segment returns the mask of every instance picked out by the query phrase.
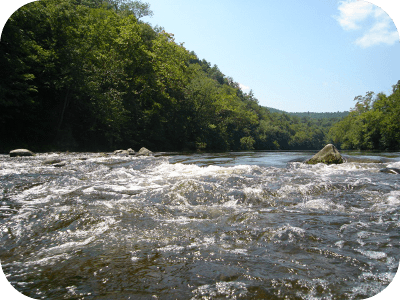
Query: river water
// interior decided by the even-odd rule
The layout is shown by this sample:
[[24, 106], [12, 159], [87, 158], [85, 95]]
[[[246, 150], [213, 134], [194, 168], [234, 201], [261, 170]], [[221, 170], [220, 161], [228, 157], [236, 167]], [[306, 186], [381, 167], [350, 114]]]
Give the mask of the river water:
[[3, 271], [9, 281], [17, 290], [34, 299], [364, 299], [378, 294], [393, 280], [399, 265], [400, 253], [400, 175], [378, 172], [385, 167], [400, 167], [400, 153], [381, 154], [349, 153], [351, 157], [372, 159], [368, 163], [350, 162], [339, 165], [307, 165], [294, 161], [313, 154], [302, 152], [233, 152], [218, 154], [157, 153], [152, 157], [122, 157], [111, 154], [85, 153], [46, 153], [31, 157], [11, 158], [7, 155], [0, 155], [0, 257]]

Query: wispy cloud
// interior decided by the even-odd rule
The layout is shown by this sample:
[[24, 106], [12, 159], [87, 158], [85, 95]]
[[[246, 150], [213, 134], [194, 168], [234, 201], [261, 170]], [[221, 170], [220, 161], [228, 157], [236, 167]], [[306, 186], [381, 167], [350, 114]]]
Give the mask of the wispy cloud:
[[250, 91], [250, 87], [244, 85], [240, 83], [239, 84], [240, 89], [244, 92], [246, 92]]
[[[390, 17], [380, 8], [371, 3], [363, 1], [346, 0], [348, 1], [341, 1], [338, 8], [340, 13], [339, 16], [334, 16], [340, 25], [344, 30], [361, 30], [363, 35], [354, 42], [359, 46], [365, 48], [380, 44], [394, 45], [393, 44], [399, 41], [399, 35]], [[373, 21], [371, 22], [364, 22], [368, 19]]]

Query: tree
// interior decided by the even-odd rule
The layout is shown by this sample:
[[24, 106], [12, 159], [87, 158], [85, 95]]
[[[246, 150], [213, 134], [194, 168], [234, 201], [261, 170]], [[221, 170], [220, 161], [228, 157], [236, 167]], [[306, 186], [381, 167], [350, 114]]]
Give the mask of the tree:
[[[143, 17], [152, 15], [149, 4], [140, 1], [124, 0], [42, 0], [28, 4], [16, 12], [5, 25], [0, 45], [0, 61], [4, 67], [0, 69], [0, 110], [1, 134], [8, 143], [4, 148], [34, 145], [33, 149], [44, 150], [111, 150], [116, 147], [148, 147], [154, 150], [166, 150], [199, 149], [203, 150], [278, 149], [314, 149], [322, 147], [329, 127], [339, 118], [326, 120], [325, 116], [300, 118], [290, 114], [272, 113], [266, 108], [260, 106], [253, 92], [246, 94], [232, 78], [224, 75], [218, 67], [188, 51], [183, 45], [175, 42], [173, 35], [139, 20]], [[392, 96], [378, 95], [376, 101], [373, 94], [356, 98], [357, 104], [350, 117], [334, 127], [329, 136], [346, 146], [364, 148], [379, 147], [396, 148], [398, 144], [398, 85], [394, 87]]]
[[372, 105], [374, 101], [373, 96], [374, 98], [374, 93], [372, 92], [368, 92], [367, 91], [366, 96], [363, 97], [360, 95], [356, 97], [355, 97], [354, 101], [358, 101], [357, 102], [354, 109], [352, 110], [357, 112], [360, 114], [369, 111], [372, 107]]
[[244, 150], [254, 150], [254, 146], [255, 142], [254, 138], [250, 136], [247, 136], [240, 139], [241, 149]]
[[357, 102], [354, 109], [350, 113], [350, 114], [337, 124], [333, 125], [329, 132], [328, 136], [334, 143], [339, 144], [341, 148], [354, 149], [376, 149], [385, 150], [383, 149], [395, 150], [400, 148], [400, 126], [398, 121], [398, 117], [400, 113], [400, 102], [399, 81], [393, 88], [393, 92], [389, 97], [382, 93], [374, 97], [374, 93], [368, 92], [365, 97], [359, 96], [355, 98]]
[[141, 18], [146, 16], [150, 16], [154, 15], [150, 8], [150, 4], [139, 1], [123, 0], [106, 0], [113, 9], [118, 12], [126, 15], [127, 14], [133, 14], [137, 19], [141, 19]]

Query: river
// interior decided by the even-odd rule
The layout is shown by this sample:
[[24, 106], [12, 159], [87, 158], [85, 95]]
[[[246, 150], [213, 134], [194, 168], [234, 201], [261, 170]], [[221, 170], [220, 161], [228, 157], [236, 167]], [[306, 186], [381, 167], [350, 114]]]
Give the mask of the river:
[[156, 153], [153, 157], [126, 157], [97, 153], [44, 153], [31, 157], [11, 158], [7, 155], [0, 155], [0, 257], [3, 271], [11, 284], [20, 292], [34, 299], [363, 299], [379, 294], [393, 279], [400, 264], [400, 175], [383, 173], [378, 170], [387, 167], [400, 168], [400, 153], [343, 153], [351, 157], [371, 160], [365, 163], [355, 161], [337, 165], [307, 165], [295, 161], [313, 154], [309, 152], [231, 152], [209, 154]]

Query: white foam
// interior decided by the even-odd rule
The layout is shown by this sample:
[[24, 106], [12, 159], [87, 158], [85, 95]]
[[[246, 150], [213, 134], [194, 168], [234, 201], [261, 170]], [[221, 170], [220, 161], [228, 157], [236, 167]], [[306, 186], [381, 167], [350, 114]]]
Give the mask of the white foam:
[[305, 208], [319, 210], [330, 211], [334, 210], [343, 211], [346, 209], [343, 205], [333, 203], [333, 202], [326, 199], [315, 199], [307, 201], [305, 203], [301, 203], [296, 206], [300, 208]]
[[223, 204], [222, 206], [226, 207], [230, 207], [232, 208], [237, 207], [238, 200], [233, 199], [232, 195], [231, 197], [232, 199], [224, 203]]
[[237, 297], [241, 298], [246, 296], [248, 292], [246, 284], [242, 282], [231, 281], [227, 282], [225, 281], [221, 281], [209, 286], [208, 284], [200, 286], [193, 290], [192, 293], [196, 296], [190, 299], [196, 299], [200, 298], [203, 299], [207, 299], [222, 298], [223, 296], [227, 299], [237, 299]]
[[387, 257], [387, 254], [383, 252], [375, 251], [370, 251], [358, 249], [355, 249], [355, 250], [363, 255], [367, 256], [369, 258], [379, 260], [379, 259], [383, 259]]
[[56, 254], [69, 252], [87, 245], [96, 240], [98, 236], [99, 236], [110, 228], [110, 225], [117, 223], [112, 217], [108, 217], [103, 221], [94, 225], [91, 230], [78, 230], [74, 231], [68, 230], [63, 232], [59, 232], [59, 241], [69, 240], [68, 242], [52, 247], [43, 249], [39, 253], [39, 255], [43, 254], [50, 255], [48, 254], [54, 255]]
[[393, 162], [386, 166], [389, 168], [400, 168], [400, 161], [396, 162]]
[[184, 216], [179, 216], [178, 218], [172, 219], [164, 220], [164, 222], [169, 223], [176, 223], [180, 224], [184, 225], [182, 224], [187, 224], [193, 221], [189, 218]]
[[93, 186], [88, 188], [87, 188], [83, 190], [81, 191], [86, 194], [93, 193], [95, 190]]
[[342, 249], [345, 243], [345, 241], [341, 240], [339, 242], [338, 240], [335, 244], [335, 246], [336, 246], [341, 249], [341, 247]]
[[253, 199], [262, 200], [264, 199], [264, 190], [260, 188], [256, 187], [245, 187], [243, 190], [246, 196]]
[[394, 206], [400, 204], [400, 191], [391, 191], [388, 196], [387, 201], [388, 204], [392, 206]]
[[391, 191], [390, 193], [386, 195], [386, 199], [384, 198], [380, 201], [374, 204], [371, 208], [372, 210], [381, 211], [386, 211], [394, 209], [398, 209], [397, 208], [400, 204], [400, 191]]
[[372, 280], [384, 282], [391, 282], [393, 279], [395, 274], [387, 272], [381, 273], [375, 273], [365, 272], [360, 275], [360, 279], [367, 280]]
[[230, 251], [231, 253], [243, 255], [247, 255], [247, 249], [235, 249]]
[[94, 240], [95, 240], [95, 237], [90, 237], [85, 240], [81, 242], [68, 242], [58, 246], [53, 247], [46, 249], [46, 252], [54, 254], [65, 253], [63, 252], [68, 252], [74, 249], [79, 248], [88, 244]]
[[131, 260], [134, 262], [138, 261], [141, 259], [139, 257], [133, 256], [132, 255]]
[[241, 174], [251, 172], [252, 166], [245, 165], [241, 165], [230, 167], [224, 167], [213, 165], [203, 167], [196, 165], [192, 164], [188, 164], [176, 163], [174, 164], [164, 163], [154, 168], [151, 172], [151, 176], [160, 176], [163, 178], [167, 177], [170, 178], [174, 178], [178, 177], [180, 178], [184, 177], [189, 178], [195, 177], [212, 176], [229, 176], [233, 174]]
[[159, 251], [166, 252], [180, 252], [186, 249], [184, 248], [186, 247], [174, 245], [169, 245], [164, 247], [158, 248]]
[[57, 254], [40, 259], [27, 261], [28, 262], [21, 262], [21, 265], [27, 266], [32, 265], [38, 265], [36, 264], [43, 265], [53, 265], [57, 263], [61, 260], [67, 260], [69, 257], [70, 256], [65, 253], [61, 253]]

